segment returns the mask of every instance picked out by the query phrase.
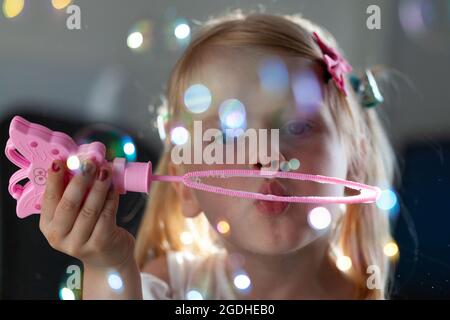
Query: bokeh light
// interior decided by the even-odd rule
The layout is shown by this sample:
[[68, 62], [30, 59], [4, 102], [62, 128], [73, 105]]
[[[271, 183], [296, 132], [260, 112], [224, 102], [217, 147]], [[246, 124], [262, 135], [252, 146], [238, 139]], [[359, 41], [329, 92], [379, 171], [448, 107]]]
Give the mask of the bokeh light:
[[73, 156], [69, 156], [66, 162], [66, 165], [69, 170], [78, 170], [80, 166], [80, 159], [75, 155], [71, 155]]
[[350, 270], [350, 269], [352, 266], [352, 261], [350, 257], [343, 255], [341, 256], [339, 256], [336, 261], [336, 267], [340, 270], [345, 272], [346, 271]]
[[136, 146], [133, 140], [130, 136], [123, 136], [121, 140], [121, 144], [122, 146], [123, 152], [127, 161], [135, 161], [137, 158]]
[[75, 295], [73, 291], [66, 287], [62, 287], [59, 292], [59, 296], [60, 300], [75, 300]]
[[389, 189], [385, 189], [387, 190], [382, 190], [382, 191], [379, 198], [377, 199], [376, 204], [378, 208], [382, 210], [389, 211], [394, 208], [397, 204], [397, 196], [396, 194], [393, 190]]
[[399, 250], [398, 246], [394, 241], [390, 241], [383, 247], [383, 251], [386, 256], [389, 257], [394, 257], [398, 254]]
[[137, 32], [133, 32], [130, 34], [129, 35], [127, 39], [127, 44], [130, 49], [138, 49], [143, 43], [144, 38], [141, 32], [135, 31]]
[[246, 130], [246, 110], [244, 105], [237, 99], [228, 99], [221, 104], [219, 108], [219, 117], [221, 122], [222, 130], [224, 131], [228, 129], [227, 133], [234, 137], [239, 135], [243, 131], [241, 130]]
[[285, 172], [290, 170], [290, 166], [288, 161], [282, 161], [280, 164], [280, 168], [282, 171], [286, 171]]
[[124, 150], [125, 154], [130, 155], [134, 154], [135, 152], [135, 145], [131, 142], [126, 142], [124, 145]]
[[4, 0], [3, 3], [2, 10], [3, 8], [3, 13], [6, 18], [13, 18], [18, 16], [23, 11], [24, 7], [24, 0]]
[[73, 0], [52, 0], [52, 5], [55, 9], [59, 10], [63, 9], [69, 5], [72, 1]]
[[187, 19], [183, 18], [178, 15], [176, 7], [170, 7], [166, 9], [165, 18], [165, 28], [164, 26], [165, 40], [166, 44], [169, 50], [173, 51], [177, 51], [185, 48], [189, 44], [191, 37], [191, 29]]
[[286, 66], [284, 62], [281, 58], [277, 57], [272, 57], [274, 58], [264, 59], [259, 67], [258, 72], [261, 88], [268, 93], [275, 95], [281, 95], [285, 93], [289, 87], [289, 74]]
[[328, 228], [331, 222], [331, 215], [329, 211], [324, 207], [316, 207], [309, 212], [308, 215], [307, 219], [310, 226], [314, 229], [318, 230], [322, 230]]
[[176, 127], [171, 130], [171, 141], [176, 145], [183, 145], [188, 142], [189, 138], [189, 133], [187, 129], [183, 127], [179, 126], [181, 127]]
[[285, 171], [293, 171], [298, 170], [300, 166], [300, 162], [298, 159], [294, 158], [287, 161], [282, 161], [280, 164], [280, 170]]
[[174, 30], [174, 34], [176, 38], [181, 40], [184, 39], [188, 38], [190, 34], [190, 28], [188, 24], [186, 23], [180, 23], [176, 25]]
[[116, 272], [110, 272], [108, 276], [108, 284], [111, 288], [112, 289], [116, 291], [121, 291], [123, 288], [123, 283], [122, 279], [118, 273]]
[[127, 40], [127, 46], [134, 51], [141, 52], [145, 51], [150, 48], [153, 42], [153, 30], [151, 21], [147, 20], [140, 20], [134, 24], [128, 33]]
[[301, 72], [296, 73], [293, 77], [292, 84], [292, 88], [297, 108], [299, 112], [309, 115], [317, 113], [323, 101], [321, 85], [316, 74], [310, 70], [306, 70]]
[[[74, 135], [74, 140], [78, 145], [91, 143], [97, 141], [103, 143], [106, 148], [105, 158], [109, 161], [119, 157], [124, 158], [128, 161], [136, 161], [138, 151], [132, 137], [124, 131], [109, 124], [92, 124], [94, 125], [87, 126], [83, 128]], [[132, 145], [134, 146], [134, 151]]]
[[298, 159], [294, 158], [292, 159], [290, 159], [288, 165], [289, 163], [289, 169], [291, 170], [295, 170], [299, 169], [300, 165], [300, 161]]
[[192, 289], [188, 291], [186, 295], [187, 300], [203, 300], [203, 296], [198, 290]]
[[230, 226], [228, 222], [223, 220], [217, 223], [217, 229], [219, 233], [223, 234], [227, 234], [230, 230]]
[[201, 113], [205, 111], [210, 107], [212, 100], [211, 92], [207, 87], [201, 84], [196, 84], [189, 87], [186, 91], [184, 95], [184, 103], [188, 110], [194, 113]]
[[181, 233], [180, 238], [181, 242], [185, 245], [191, 245], [193, 242], [193, 237], [191, 233], [187, 231], [185, 231]]
[[429, 1], [413, 0], [409, 0], [405, 1], [401, 0], [399, 3], [399, 12], [400, 22], [403, 28], [408, 34], [413, 35], [420, 35], [426, 32], [426, 27], [425, 18], [431, 18], [430, 16], [426, 17], [425, 14], [430, 12], [431, 7], [428, 5]]
[[236, 274], [233, 280], [233, 283], [236, 288], [242, 291], [246, 291], [250, 288], [251, 284], [251, 281], [249, 277], [244, 273], [240, 273]]
[[398, 3], [398, 11], [400, 23], [404, 31], [409, 38], [427, 50], [442, 51], [448, 51], [450, 48], [450, 38], [447, 31], [450, 30], [450, 1], [409, 0], [400, 0]]

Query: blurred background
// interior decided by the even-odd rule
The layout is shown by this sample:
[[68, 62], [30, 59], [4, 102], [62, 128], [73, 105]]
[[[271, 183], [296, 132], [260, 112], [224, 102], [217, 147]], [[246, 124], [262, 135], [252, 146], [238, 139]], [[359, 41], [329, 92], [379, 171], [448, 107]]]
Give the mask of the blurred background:
[[[450, 80], [450, 0], [402, 0], [394, 1], [338, 0], [172, 0], [133, 0], [125, 2], [118, 0], [0, 0], [0, 142], [3, 147], [8, 137], [9, 122], [14, 115], [19, 114], [30, 120], [70, 134], [79, 142], [99, 140], [107, 145], [109, 158], [120, 156], [131, 160], [157, 162], [162, 146], [156, 125], [160, 100], [170, 71], [199, 22], [238, 8], [282, 14], [299, 13], [332, 31], [354, 67], [361, 70], [380, 63], [391, 69], [388, 81], [382, 83], [386, 102], [382, 107], [386, 124], [400, 161], [401, 181], [387, 196], [384, 207], [392, 219], [395, 236], [400, 252], [392, 293], [394, 299], [450, 299], [450, 204], [446, 197], [450, 197]], [[15, 214], [15, 204], [7, 190], [9, 177], [16, 169], [1, 152], [0, 158], [0, 297], [4, 299], [45, 299], [72, 298], [74, 294], [63, 290], [68, 264], [81, 265], [78, 261], [53, 251], [39, 232], [37, 215], [20, 221]], [[121, 204], [118, 222], [135, 234], [145, 203], [145, 197], [139, 194], [127, 194]], [[369, 5], [380, 6], [381, 29], [370, 30], [366, 25]], [[71, 30], [69, 18], [74, 12], [66, 13], [71, 4], [80, 8], [80, 29]]]

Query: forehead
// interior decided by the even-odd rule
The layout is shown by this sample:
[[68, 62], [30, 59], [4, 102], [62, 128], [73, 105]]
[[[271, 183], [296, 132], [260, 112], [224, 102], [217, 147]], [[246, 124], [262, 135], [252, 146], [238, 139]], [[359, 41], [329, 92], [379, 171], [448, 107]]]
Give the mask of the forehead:
[[268, 116], [277, 112], [294, 112], [301, 115], [309, 113], [313, 109], [317, 110], [322, 109], [324, 86], [321, 67], [316, 63], [308, 59], [275, 52], [249, 49], [245, 50], [227, 50], [223, 52], [212, 54], [203, 59], [201, 66], [196, 69], [189, 80], [188, 87], [199, 83], [209, 89], [211, 97], [211, 106], [204, 112], [194, 115], [194, 119], [205, 120], [218, 116], [218, 109], [223, 103], [232, 99], [237, 100], [244, 106], [248, 117], [253, 118]]

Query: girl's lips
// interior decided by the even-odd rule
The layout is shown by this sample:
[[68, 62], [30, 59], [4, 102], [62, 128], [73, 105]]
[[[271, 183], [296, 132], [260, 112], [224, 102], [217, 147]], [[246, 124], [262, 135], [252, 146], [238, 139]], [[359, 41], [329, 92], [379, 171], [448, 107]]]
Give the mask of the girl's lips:
[[[281, 214], [287, 210], [285, 209], [289, 206], [289, 202], [268, 201], [262, 200], [255, 200], [254, 203], [257, 208], [261, 213], [277, 215]], [[288, 193], [285, 187], [276, 180], [272, 180], [263, 184], [259, 190], [259, 193], [266, 194], [270, 194], [278, 196], [288, 196]]]

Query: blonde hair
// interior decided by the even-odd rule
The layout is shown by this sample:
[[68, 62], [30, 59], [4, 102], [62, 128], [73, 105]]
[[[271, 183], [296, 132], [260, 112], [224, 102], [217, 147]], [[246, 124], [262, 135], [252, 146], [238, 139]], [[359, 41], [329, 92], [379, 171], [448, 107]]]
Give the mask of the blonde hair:
[[[166, 101], [169, 114], [169, 125], [181, 120], [183, 105], [183, 95], [188, 86], [190, 77], [200, 64], [204, 53], [210, 48], [259, 48], [280, 51], [320, 62], [322, 61], [321, 51], [312, 38], [312, 32], [316, 31], [322, 39], [339, 51], [337, 44], [333, 37], [322, 28], [299, 16], [283, 16], [254, 13], [247, 15], [238, 10], [230, 14], [207, 22], [200, 29], [172, 70], [168, 84]], [[385, 298], [389, 272], [389, 261], [383, 253], [383, 246], [391, 240], [388, 215], [373, 204], [348, 205], [334, 229], [331, 246], [335, 255], [346, 255], [352, 259], [352, 267], [350, 275], [358, 289], [358, 299], [376, 299]], [[324, 93], [333, 119], [350, 156], [348, 178], [372, 185], [390, 186], [393, 182], [395, 165], [394, 154], [375, 109], [365, 109], [360, 106], [353, 91], [346, 98], [330, 80]], [[138, 234], [135, 254], [140, 268], [145, 264], [149, 251], [155, 256], [163, 255], [169, 250], [183, 250], [184, 246], [180, 239], [181, 232], [190, 231], [195, 237], [190, 249], [197, 254], [209, 254], [214, 247], [214, 235], [203, 213], [194, 219], [186, 219], [182, 214], [178, 198], [173, 187], [167, 183], [156, 183], [152, 187], [147, 206]], [[377, 290], [369, 289], [367, 285], [367, 269], [371, 264], [380, 267], [382, 288]], [[167, 135], [164, 151], [156, 169], [156, 174], [168, 175], [171, 146]]]

